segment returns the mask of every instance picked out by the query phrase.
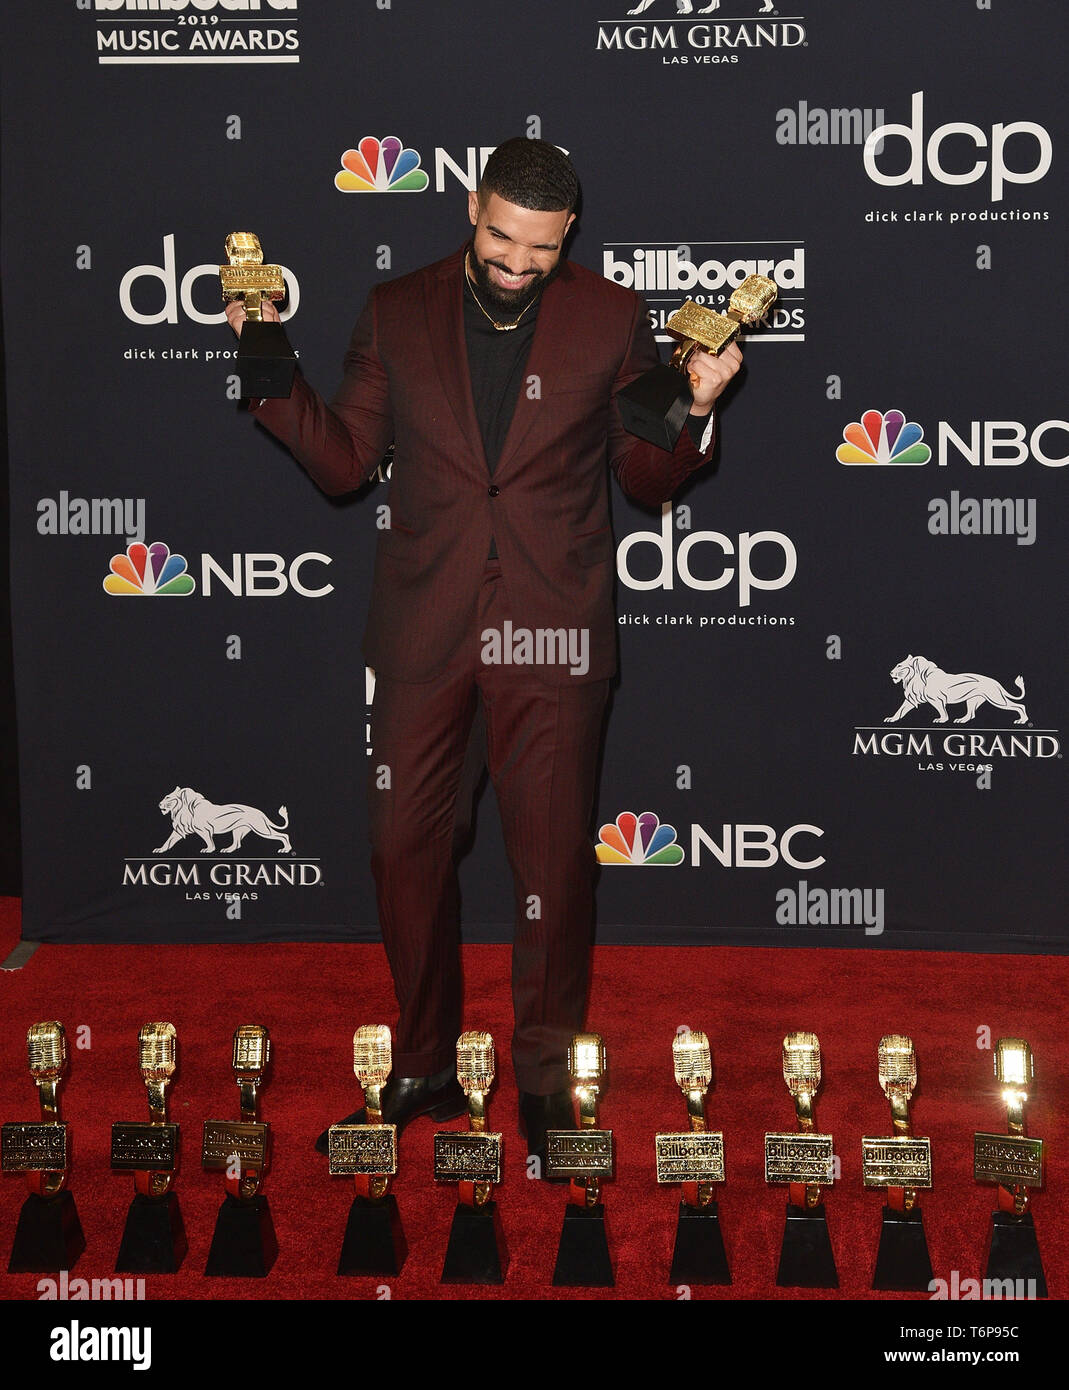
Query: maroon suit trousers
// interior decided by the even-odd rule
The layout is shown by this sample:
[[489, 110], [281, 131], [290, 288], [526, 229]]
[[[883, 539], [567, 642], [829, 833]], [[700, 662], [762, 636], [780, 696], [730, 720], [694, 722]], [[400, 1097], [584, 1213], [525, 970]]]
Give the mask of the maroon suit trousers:
[[453, 1065], [458, 1034], [483, 1024], [463, 1011], [460, 957], [459, 894], [454, 858], [454, 832], [462, 768], [479, 696], [485, 710], [488, 769], [495, 788], [514, 885], [515, 930], [512, 960], [514, 1023], [512, 1054], [519, 1089], [545, 1095], [568, 1085], [565, 1057], [572, 1034], [583, 1029], [594, 927], [593, 889], [596, 866], [591, 830], [597, 763], [608, 681], [549, 683], [534, 664], [487, 664], [483, 634], [502, 629], [510, 615], [508, 596], [496, 560], [487, 566], [467, 635], [438, 676], [418, 684], [377, 676], [372, 718], [373, 753], [369, 773], [370, 834], [381, 927], [400, 1008], [394, 1041], [394, 1075], [425, 1076]]

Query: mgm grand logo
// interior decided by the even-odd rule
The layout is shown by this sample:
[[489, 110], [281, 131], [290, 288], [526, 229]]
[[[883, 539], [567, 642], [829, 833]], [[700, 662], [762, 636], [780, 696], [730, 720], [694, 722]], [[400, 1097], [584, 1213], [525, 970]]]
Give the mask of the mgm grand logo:
[[[277, 822], [255, 807], [241, 803], [215, 804], [191, 787], [177, 786], [159, 802], [159, 812], [170, 821], [170, 833], [147, 857], [125, 859], [123, 887], [177, 887], [231, 890], [218, 896], [234, 897], [234, 890], [287, 886], [304, 888], [323, 882], [319, 859], [295, 856], [288, 830], [289, 820], [286, 806], [279, 807]], [[249, 836], [272, 845], [276, 858], [254, 853], [244, 843]], [[187, 893], [187, 897], [210, 897], [207, 892]]]
[[[908, 655], [890, 670], [890, 680], [900, 687], [901, 702], [894, 712], [884, 717], [882, 725], [854, 727], [853, 755], [866, 756], [945, 758], [959, 760], [949, 764], [951, 770], [982, 771], [975, 759], [1049, 759], [1061, 756], [1057, 729], [1035, 729], [1025, 704], [1026, 689], [1021, 675], [1016, 676], [1013, 691], [993, 677], [972, 672], [949, 673], [924, 656]], [[950, 724], [973, 726], [968, 729], [935, 729]], [[934, 711], [934, 717], [925, 723], [915, 722]], [[977, 720], [998, 720], [998, 724], [977, 724]], [[944, 770], [941, 764], [929, 764], [932, 770]], [[962, 712], [952, 717], [951, 711], [963, 706]], [[893, 731], [885, 725], [898, 725]]]
[[721, 10], [720, 0], [703, 4], [690, 0], [639, 0], [617, 19], [597, 22], [597, 51], [661, 51], [661, 61], [667, 64], [738, 63], [740, 53], [767, 48], [799, 48], [807, 44], [807, 31], [801, 15], [780, 19], [773, 0], [743, 0], [741, 7], [748, 13], [730, 14]]

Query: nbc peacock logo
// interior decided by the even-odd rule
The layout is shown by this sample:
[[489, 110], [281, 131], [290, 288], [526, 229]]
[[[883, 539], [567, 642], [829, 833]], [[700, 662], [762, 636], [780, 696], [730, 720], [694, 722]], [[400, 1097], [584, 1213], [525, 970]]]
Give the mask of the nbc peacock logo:
[[923, 443], [924, 431], [919, 424], [907, 421], [903, 412], [893, 409], [883, 413], [877, 410], [867, 410], [859, 420], [849, 424], [843, 432], [844, 443], [838, 446], [836, 457], [841, 464], [851, 466], [923, 466], [931, 459], [931, 448]]
[[415, 149], [405, 148], [400, 138], [390, 135], [381, 140], [373, 136], [365, 136], [360, 140], [356, 149], [347, 149], [341, 157], [342, 168], [334, 177], [335, 188], [345, 193], [393, 192], [423, 192], [429, 185], [429, 176], [421, 167], [421, 157]]
[[654, 866], [677, 866], [684, 860], [684, 849], [676, 843], [676, 828], [666, 824], [661, 824], [657, 815], [649, 811], [636, 815], [631, 812], [620, 812], [614, 823], [604, 825], [600, 828], [596, 854], [598, 862], [603, 865]]
[[171, 553], [166, 543], [156, 541], [149, 546], [139, 542], [130, 544], [125, 553], [113, 556], [109, 564], [110, 573], [103, 579], [103, 589], [109, 594], [119, 596], [186, 596], [194, 591], [195, 581], [187, 572], [186, 557]]

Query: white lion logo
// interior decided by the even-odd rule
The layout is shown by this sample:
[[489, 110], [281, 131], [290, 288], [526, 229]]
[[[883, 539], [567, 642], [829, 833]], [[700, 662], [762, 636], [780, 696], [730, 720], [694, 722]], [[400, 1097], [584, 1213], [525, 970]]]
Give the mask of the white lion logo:
[[1020, 674], [1016, 678], [1019, 699], [1015, 700], [1007, 690], [995, 679], [972, 673], [952, 674], [945, 672], [925, 657], [909, 655], [891, 670], [891, 679], [903, 687], [904, 700], [898, 710], [882, 722], [897, 722], [913, 709], [927, 701], [937, 712], [936, 724], [947, 723], [947, 704], [963, 703], [967, 706], [965, 714], [952, 722], [960, 724], [972, 720], [981, 704], [986, 701], [999, 708], [1019, 711], [1015, 724], [1022, 725], [1029, 721], [1023, 702], [1025, 687]]
[[247, 805], [233, 803], [225, 805], [214, 805], [191, 788], [178, 786], [159, 803], [160, 812], [171, 817], [172, 832], [163, 844], [154, 850], [155, 855], [165, 853], [185, 838], [195, 834], [204, 841], [203, 854], [217, 851], [213, 837], [230, 832], [233, 836], [233, 843], [220, 849], [219, 853], [230, 853], [236, 850], [250, 831], [266, 839], [281, 841], [280, 854], [293, 852], [289, 837], [283, 831], [288, 825], [288, 812], [285, 806], [279, 807], [280, 825], [276, 826], [262, 811]]
[[[712, 0], [705, 6], [695, 11], [694, 9], [693, 0], [676, 0], [677, 15], [685, 15], [693, 13], [707, 14], [719, 9], [720, 0]], [[651, 7], [655, 0], [640, 0], [639, 4], [627, 11], [629, 16], [639, 15]], [[774, 0], [762, 0], [762, 9], [757, 13], [769, 13], [773, 11], [774, 5]]]

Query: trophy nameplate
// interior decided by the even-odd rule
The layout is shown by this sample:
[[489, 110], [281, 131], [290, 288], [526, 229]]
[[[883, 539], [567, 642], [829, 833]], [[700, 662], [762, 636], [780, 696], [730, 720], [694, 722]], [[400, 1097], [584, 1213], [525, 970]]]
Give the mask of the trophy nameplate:
[[437, 1132], [434, 1137], [434, 1180], [438, 1182], [486, 1182], [497, 1184], [501, 1183], [501, 1133], [461, 1132]]
[[547, 1154], [546, 1171], [550, 1178], [611, 1178], [613, 1174], [614, 1148], [612, 1131], [589, 1128], [577, 1130], [551, 1130], [547, 1132]]
[[915, 1189], [928, 1189], [932, 1188], [930, 1141], [928, 1137], [895, 1136], [882, 1138], [862, 1137], [862, 1172], [863, 1186], [867, 1188], [894, 1186]]
[[765, 1182], [771, 1184], [816, 1184], [830, 1186], [834, 1181], [833, 1135], [798, 1132], [765, 1133]]
[[273, 302], [284, 299], [285, 289], [281, 267], [277, 265], [224, 264], [219, 267], [220, 278], [224, 297], [229, 300], [241, 298], [247, 294], [258, 293]]
[[328, 1132], [329, 1173], [333, 1176], [391, 1176], [397, 1173], [397, 1126], [392, 1124], [338, 1124], [331, 1127]]
[[981, 1182], [993, 1182], [1009, 1187], [1043, 1188], [1043, 1140], [1018, 1135], [974, 1133], [974, 1180]]
[[266, 1167], [268, 1136], [268, 1127], [266, 1123], [209, 1121], [204, 1122], [202, 1154], [202, 1166], [209, 1171], [227, 1170], [236, 1156], [242, 1169], [251, 1168], [262, 1170]]
[[65, 1170], [68, 1165], [68, 1126], [64, 1123], [36, 1122], [11, 1122], [3, 1124], [0, 1134], [0, 1169], [4, 1172], [54, 1172]]
[[113, 1169], [124, 1171], [173, 1171], [177, 1164], [179, 1127], [177, 1123], [127, 1122], [116, 1122], [112, 1124], [110, 1165]]
[[656, 1181], [660, 1184], [674, 1184], [688, 1182], [704, 1182], [720, 1184], [725, 1182], [724, 1140], [722, 1132], [694, 1132], [662, 1133], [656, 1135]]

